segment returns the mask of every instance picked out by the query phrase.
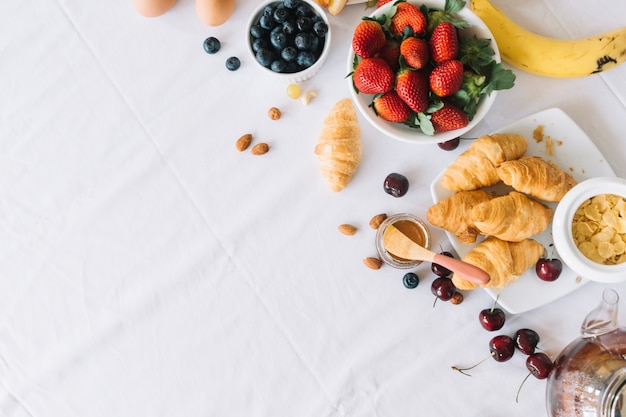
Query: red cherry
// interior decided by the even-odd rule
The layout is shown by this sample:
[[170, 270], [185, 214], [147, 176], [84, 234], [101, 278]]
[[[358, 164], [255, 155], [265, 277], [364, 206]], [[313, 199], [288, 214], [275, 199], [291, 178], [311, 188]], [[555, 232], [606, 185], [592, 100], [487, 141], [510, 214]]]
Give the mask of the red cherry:
[[537, 332], [531, 329], [518, 329], [515, 334], [515, 342], [518, 349], [523, 353], [529, 355], [533, 354], [540, 340], [540, 338]]
[[450, 151], [455, 149], [459, 146], [460, 142], [460, 137], [458, 137], [447, 141], [441, 142], [438, 143], [439, 148], [443, 150]]
[[533, 376], [534, 376], [538, 379], [546, 379], [550, 374], [554, 366], [552, 360], [548, 356], [548, 355], [542, 352], [538, 352], [530, 355], [526, 360], [526, 366]]
[[541, 258], [537, 263], [535, 268], [537, 276], [541, 279], [548, 282], [555, 281], [560, 275], [562, 271], [563, 266], [561, 260], [554, 258]]
[[481, 310], [479, 314], [479, 321], [483, 328], [489, 331], [494, 331], [498, 330], [502, 328], [505, 322], [506, 317], [504, 311], [499, 308], [494, 306], [494, 307]]
[[499, 362], [503, 362], [509, 360], [514, 355], [515, 349], [515, 342], [510, 336], [506, 335], [498, 335], [491, 339], [489, 343], [490, 351], [494, 359]]

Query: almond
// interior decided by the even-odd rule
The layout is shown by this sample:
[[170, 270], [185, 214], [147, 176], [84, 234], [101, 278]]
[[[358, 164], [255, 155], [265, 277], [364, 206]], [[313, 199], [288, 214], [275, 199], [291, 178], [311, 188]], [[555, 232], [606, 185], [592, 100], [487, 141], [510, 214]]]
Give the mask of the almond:
[[248, 133], [243, 135], [236, 141], [235, 146], [238, 151], [242, 152], [246, 150], [249, 146], [252, 141], [252, 135]]
[[355, 234], [357, 232], [357, 228], [355, 226], [348, 224], [342, 224], [338, 226], [338, 230], [345, 235], [351, 236]]
[[380, 269], [383, 263], [379, 258], [371, 257], [367, 257], [363, 259], [363, 263], [369, 268], [375, 270], [376, 270]]
[[252, 147], [251, 152], [254, 155], [262, 155], [268, 152], [269, 150], [269, 145], [266, 143], [261, 142], [263, 143], [259, 143]]
[[378, 214], [373, 217], [372, 218], [369, 223], [370, 227], [375, 230], [379, 228], [380, 224], [388, 217], [385, 213], [380, 213], [382, 214]]

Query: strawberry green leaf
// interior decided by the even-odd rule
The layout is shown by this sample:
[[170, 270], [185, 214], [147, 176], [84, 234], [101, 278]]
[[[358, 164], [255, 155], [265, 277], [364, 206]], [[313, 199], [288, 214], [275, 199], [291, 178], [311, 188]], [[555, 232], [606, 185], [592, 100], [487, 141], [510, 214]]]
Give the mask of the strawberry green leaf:
[[432, 136], [435, 133], [434, 128], [431, 121], [429, 116], [428, 116], [424, 113], [421, 112], [417, 114], [417, 118], [419, 122], [419, 126], [421, 131], [426, 135]]
[[479, 38], [475, 35], [469, 36], [465, 36], [461, 35], [459, 38], [459, 54], [461, 62], [466, 66], [470, 68], [477, 73], [482, 73], [482, 68], [490, 64], [493, 59], [495, 52], [491, 46], [491, 39]]
[[493, 61], [484, 69], [483, 73], [487, 76], [487, 82], [481, 91], [481, 95], [489, 94], [495, 90], [503, 90], [512, 88], [515, 83], [516, 77], [512, 70], [508, 69], [505, 69], [503, 64]]

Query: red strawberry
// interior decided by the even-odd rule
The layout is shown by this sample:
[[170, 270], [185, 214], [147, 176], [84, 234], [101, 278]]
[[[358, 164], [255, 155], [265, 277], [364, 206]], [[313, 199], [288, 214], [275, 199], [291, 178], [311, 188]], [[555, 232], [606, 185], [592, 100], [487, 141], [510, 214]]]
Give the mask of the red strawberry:
[[365, 94], [381, 94], [391, 90], [394, 83], [394, 72], [386, 61], [380, 58], [365, 58], [359, 62], [353, 74], [353, 81], [357, 90]]
[[361, 21], [356, 27], [353, 33], [352, 42], [352, 47], [354, 51], [359, 57], [366, 58], [373, 57], [379, 50], [385, 46], [386, 40], [385, 34], [379, 22], [375, 20], [367, 19]]
[[392, 16], [389, 29], [395, 35], [400, 35], [404, 33], [405, 27], [409, 27], [415, 35], [423, 34], [427, 26], [427, 22], [425, 17], [418, 7], [410, 3], [404, 1], [397, 4], [396, 7], [396, 13]]
[[385, 120], [392, 122], [396, 122], [400, 123], [405, 121], [411, 116], [411, 110], [405, 102], [398, 96], [396, 92], [392, 90], [382, 95], [375, 97], [372, 103], [372, 106], [377, 114], [379, 116]]
[[429, 48], [427, 42], [421, 38], [409, 37], [404, 39], [400, 45], [400, 54], [403, 55], [406, 62], [410, 67], [417, 69], [425, 68], [429, 61]]
[[431, 114], [431, 122], [436, 133], [437, 132], [441, 132], [459, 129], [467, 126], [469, 122], [468, 115], [460, 108], [450, 103], [444, 103], [444, 106], [440, 109]]
[[432, 58], [435, 62], [440, 63], [452, 59], [456, 59], [459, 51], [459, 42], [456, 27], [451, 23], [447, 21], [443, 21], [438, 24], [433, 31], [429, 40], [429, 44]]
[[457, 60], [448, 60], [435, 67], [431, 72], [429, 77], [430, 87], [433, 93], [441, 97], [445, 97], [455, 94], [461, 87], [463, 80], [463, 64]]
[[376, 4], [376, 8], [378, 8], [392, 1], [393, 0], [378, 0]]
[[396, 74], [396, 85], [395, 89], [399, 97], [408, 105], [410, 109], [416, 112], [424, 112], [428, 107], [428, 97], [429, 91], [428, 78], [423, 72], [409, 69], [410, 68], [403, 68]]
[[385, 45], [375, 56], [385, 60], [390, 66], [394, 72], [398, 70], [400, 66], [399, 61], [400, 51], [400, 47], [397, 41], [393, 40], [387, 40]]

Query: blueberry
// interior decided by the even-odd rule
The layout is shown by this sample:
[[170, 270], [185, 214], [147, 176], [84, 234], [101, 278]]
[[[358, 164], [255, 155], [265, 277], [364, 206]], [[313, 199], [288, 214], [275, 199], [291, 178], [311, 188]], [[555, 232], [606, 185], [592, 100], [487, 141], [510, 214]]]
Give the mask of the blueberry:
[[269, 49], [263, 48], [258, 51], [257, 51], [255, 55], [256, 59], [259, 63], [260, 64], [265, 67], [270, 67], [271, 63], [273, 60], [274, 54]]
[[276, 26], [276, 22], [273, 17], [274, 16], [269, 16], [264, 14], [260, 17], [259, 22], [260, 27], [267, 30], [271, 30]]
[[254, 52], [258, 52], [261, 49], [270, 47], [269, 46], [269, 44], [266, 38], [260, 38], [258, 39], [254, 39], [252, 43], [252, 48]]
[[296, 8], [300, 5], [301, 1], [302, 0], [284, 0], [283, 2], [284, 6], [291, 9], [295, 9]]
[[272, 62], [270, 68], [272, 71], [280, 73], [286, 71], [287, 67], [287, 62], [282, 59], [278, 59], [273, 61]]
[[290, 35], [295, 35], [297, 32], [297, 27], [295, 22], [291, 20], [288, 20], [282, 24], [282, 29], [285, 34]]
[[281, 50], [286, 47], [287, 43], [287, 36], [284, 32], [280, 31], [272, 31], [271, 35], [270, 36], [270, 42], [272, 46], [278, 50]]
[[262, 15], [273, 17], [274, 8], [272, 4], [265, 6], [263, 10]]
[[314, 15], [314, 12], [312, 8], [307, 4], [303, 2], [304, 3], [302, 3], [296, 7], [296, 15], [299, 16], [306, 16], [310, 17]]
[[328, 28], [327, 24], [323, 21], [318, 21], [313, 24], [313, 32], [319, 37], [325, 37], [328, 32]]
[[308, 31], [312, 28], [313, 24], [310, 18], [306, 16], [300, 16], [296, 21], [297, 26], [299, 30], [304, 32]]
[[230, 56], [226, 61], [226, 68], [231, 71], [236, 71], [240, 66], [240, 59], [234, 56]]
[[320, 38], [319, 38], [315, 36], [310, 36], [311, 44], [309, 48], [310, 51], [314, 52], [318, 50], [320, 46]]
[[419, 278], [416, 274], [412, 272], [407, 272], [403, 277], [403, 283], [406, 288], [411, 289], [415, 288], [418, 286], [419, 282]]
[[286, 46], [281, 52], [281, 58], [287, 62], [287, 63], [296, 61], [298, 54], [298, 52], [296, 48], [292, 46]]
[[220, 42], [217, 38], [213, 37], [209, 37], [205, 39], [203, 43], [203, 47], [206, 53], [210, 54], [214, 54], [218, 52], [219, 51], [221, 46]]
[[257, 38], [258, 39], [263, 38], [267, 36], [267, 30], [263, 28], [259, 25], [252, 25], [250, 29], [250, 33], [253, 38]]
[[303, 68], [307, 68], [311, 66], [315, 63], [315, 55], [310, 52], [306, 51], [302, 51], [298, 53], [298, 55], [296, 61], [299, 66]]
[[283, 23], [289, 19], [290, 15], [289, 10], [285, 7], [278, 7], [274, 12], [273, 16], [276, 23]]
[[305, 32], [300, 32], [295, 36], [294, 41], [295, 46], [300, 50], [309, 50], [312, 44], [312, 36], [309, 34]]

